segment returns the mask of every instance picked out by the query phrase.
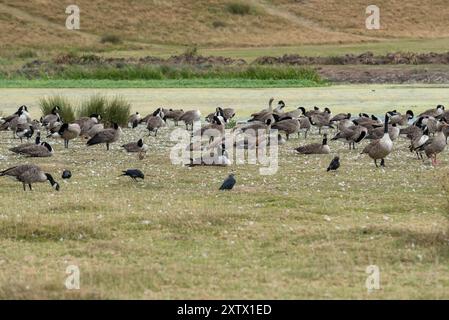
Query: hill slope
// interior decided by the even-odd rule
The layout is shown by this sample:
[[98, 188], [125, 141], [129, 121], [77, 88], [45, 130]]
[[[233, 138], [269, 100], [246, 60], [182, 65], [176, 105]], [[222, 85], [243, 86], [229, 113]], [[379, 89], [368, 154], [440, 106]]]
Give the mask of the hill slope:
[[0, 0], [0, 37], [1, 49], [11, 49], [19, 47], [29, 47], [47, 49], [58, 49], [67, 48], [96, 50], [103, 47], [98, 41], [103, 34], [115, 34], [127, 42], [126, 47], [142, 48], [150, 44], [171, 45], [190, 45], [195, 44], [205, 47], [229, 47], [274, 46], [331, 43], [357, 43], [408, 38], [428, 38], [449, 37], [449, 11], [445, 0], [408, 0], [405, 5], [401, 0], [380, 0], [376, 2], [381, 9], [381, 31], [370, 31], [365, 29], [365, 8], [371, 1], [359, 0], [270, 0], [256, 0], [246, 1], [250, 7], [249, 13], [244, 15], [232, 13], [228, 6], [237, 0], [195, 0], [191, 1], [177, 0], [162, 1], [152, 0], [131, 0], [127, 1], [111, 0], [81, 0], [75, 1], [81, 10], [81, 31], [70, 31], [65, 29], [65, 9], [67, 5], [72, 4], [73, 0]]

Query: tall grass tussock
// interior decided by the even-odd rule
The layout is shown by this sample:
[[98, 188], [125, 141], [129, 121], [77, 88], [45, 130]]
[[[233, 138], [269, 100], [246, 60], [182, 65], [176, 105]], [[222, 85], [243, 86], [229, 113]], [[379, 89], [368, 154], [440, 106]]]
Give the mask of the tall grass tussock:
[[82, 102], [78, 110], [78, 117], [86, 117], [92, 114], [98, 114], [102, 117], [102, 122], [107, 125], [111, 125], [113, 123], [117, 123], [122, 126], [125, 126], [131, 111], [131, 105], [125, 98], [121, 96], [108, 97], [101, 95], [97, 94], [88, 98]]
[[75, 112], [71, 102], [65, 97], [60, 95], [53, 95], [55, 96], [44, 97], [39, 100], [39, 106], [43, 116], [51, 113], [52, 109], [57, 106], [59, 106], [60, 110], [59, 114], [64, 122], [73, 122], [75, 119]]

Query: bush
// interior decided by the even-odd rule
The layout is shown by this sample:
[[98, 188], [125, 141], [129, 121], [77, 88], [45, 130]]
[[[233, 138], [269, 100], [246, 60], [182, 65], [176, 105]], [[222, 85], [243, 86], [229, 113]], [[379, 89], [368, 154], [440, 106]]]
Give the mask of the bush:
[[247, 4], [239, 2], [232, 2], [234, 3], [229, 3], [226, 8], [228, 9], [226, 10], [232, 14], [239, 15], [247, 15], [251, 13], [251, 6]]
[[112, 34], [106, 34], [101, 37], [100, 42], [103, 43], [120, 44], [122, 41], [119, 36]]
[[225, 124], [226, 129], [233, 129], [236, 125], [237, 123], [235, 119], [230, 119], [226, 125]]
[[102, 95], [96, 94], [83, 101], [78, 111], [78, 117], [87, 117], [93, 114], [98, 114], [102, 117], [102, 122], [108, 126], [115, 122], [122, 126], [126, 125], [130, 114], [131, 106], [129, 102], [125, 98], [118, 96], [112, 98], [108, 98]]
[[67, 123], [72, 123], [75, 119], [75, 113], [73, 108], [70, 102], [67, 98], [60, 95], [56, 95], [54, 96], [41, 98], [39, 101], [39, 105], [43, 116], [50, 114], [52, 110], [55, 106], [59, 106], [60, 110], [59, 114], [63, 121]]

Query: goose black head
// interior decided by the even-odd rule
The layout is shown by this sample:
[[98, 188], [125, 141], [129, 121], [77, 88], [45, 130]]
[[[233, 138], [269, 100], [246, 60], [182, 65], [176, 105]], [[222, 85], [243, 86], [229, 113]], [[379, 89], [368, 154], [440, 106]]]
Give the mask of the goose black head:
[[113, 127], [116, 131], [117, 130], [119, 129], [119, 125], [117, 123], [113, 123]]
[[437, 108], [438, 109], [444, 110], [446, 108], [442, 105], [438, 105]]
[[137, 144], [141, 149], [143, 146], [143, 139], [139, 139], [137, 143]]
[[315, 106], [314, 105], [314, 109], [315, 111], [319, 111], [320, 110], [319, 107]]
[[56, 106], [53, 107], [51, 113], [55, 115], [60, 111], [60, 107], [56, 105]]
[[325, 107], [324, 112], [329, 113], [330, 115], [331, 111], [328, 107], [327, 107]]
[[[371, 119], [374, 121], [378, 121], [379, 120], [376, 116], [372, 115], [371, 114]], [[389, 116], [387, 112], [386, 117]]]
[[265, 122], [266, 125], [268, 126], [272, 124], [272, 119], [270, 118], [268, 118]]
[[407, 110], [406, 114], [408, 119], [410, 120], [411, 119], [414, 117], [414, 114], [412, 110]]
[[283, 109], [285, 106], [285, 104], [283, 100], [279, 100], [281, 101], [278, 101], [278, 107], [279, 109]]
[[224, 122], [224, 120], [222, 116], [220, 115], [217, 116], [216, 114], [213, 118], [213, 123], [220, 125], [222, 125]]
[[47, 173], [45, 173], [45, 174], [47, 178], [47, 179], [55, 190], [58, 191], [60, 190], [60, 186], [59, 185], [53, 178], [51, 174]]
[[42, 142], [41, 145], [45, 147], [49, 152], [53, 152], [53, 147], [52, 149], [51, 145], [46, 142]]
[[67, 130], [69, 126], [68, 123], [63, 123], [65, 124], [62, 124], [58, 131], [59, 134], [65, 133], [63, 132]]
[[347, 118], [345, 118], [349, 120], [351, 117], [351, 113], [347, 113]]
[[307, 112], [306, 111], [304, 107], [299, 107], [296, 109], [301, 110], [302, 115], [303, 115]]
[[354, 119], [353, 121], [352, 119], [353, 124], [355, 125], [359, 125], [358, 121]]
[[272, 114], [273, 117], [276, 123], [277, 122], [280, 120], [280, 116], [277, 114]]
[[94, 118], [98, 120], [98, 121], [101, 120], [101, 115], [99, 114], [94, 113], [92, 114], [88, 117], [93, 118]]

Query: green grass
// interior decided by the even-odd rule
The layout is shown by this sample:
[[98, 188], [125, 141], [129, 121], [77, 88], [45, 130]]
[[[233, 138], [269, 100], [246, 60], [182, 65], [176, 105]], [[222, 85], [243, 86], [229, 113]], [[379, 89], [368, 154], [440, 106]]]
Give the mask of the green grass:
[[61, 95], [54, 95], [52, 96], [46, 96], [39, 99], [39, 105], [42, 115], [47, 115], [51, 113], [54, 107], [59, 106], [60, 108], [59, 114], [63, 121], [69, 123], [75, 121], [75, 111], [73, 106], [71, 102], [65, 97]]
[[[234, 299], [244, 297], [248, 299], [369, 299], [448, 298], [449, 260], [447, 228], [447, 197], [442, 188], [449, 163], [447, 151], [440, 158], [442, 162], [437, 169], [414, 159], [405, 141], [397, 142], [384, 170], [375, 169], [371, 160], [355, 151], [350, 151], [338, 142], [331, 142], [331, 149], [343, 159], [339, 173], [326, 173], [325, 169], [333, 155], [301, 156], [290, 151], [305, 140], [295, 138], [280, 148], [280, 168], [275, 176], [259, 176], [257, 166], [243, 165], [226, 168], [185, 168], [172, 165], [168, 157], [170, 147], [169, 134], [173, 128], [164, 128], [157, 137], [144, 138], [150, 149], [143, 161], [120, 150], [119, 144], [139, 139], [143, 132], [125, 129], [123, 137], [106, 153], [104, 146], [87, 147], [84, 140], [75, 140], [67, 151], [59, 141], [50, 141], [56, 150], [53, 158], [33, 160], [59, 179], [59, 175], [64, 168], [72, 169], [73, 177], [68, 183], [62, 183], [60, 192], [53, 191], [48, 183], [36, 185], [33, 192], [22, 193], [20, 184], [0, 177], [0, 194], [3, 208], [0, 221], [0, 236], [2, 271], [0, 278], [0, 298], [19, 299], [65, 298], [96, 299]], [[0, 152], [8, 157], [2, 163], [2, 169], [22, 162], [24, 158], [8, 153], [7, 148], [18, 143], [6, 132], [1, 132]], [[365, 288], [366, 266], [378, 264], [381, 274], [381, 290], [369, 294]], [[81, 290], [65, 290], [66, 266], [74, 264], [80, 268]], [[129, 167], [142, 169], [147, 175], [144, 182], [135, 183], [117, 174]], [[238, 182], [234, 190], [226, 193], [217, 191], [220, 184], [229, 171], [235, 171]], [[311, 135], [308, 141], [321, 141], [317, 135]], [[21, 202], [21, 210], [17, 211], [17, 201]]]
[[12, 80], [0, 79], [0, 88], [270, 88], [289, 87], [293, 88], [298, 87], [310, 87], [327, 85], [324, 83], [318, 83], [308, 80], [260, 80], [238, 79], [193, 79], [171, 80], [173, 79], [163, 80], [26, 80], [22, 79], [18, 80]]

